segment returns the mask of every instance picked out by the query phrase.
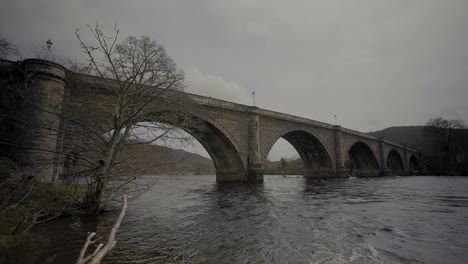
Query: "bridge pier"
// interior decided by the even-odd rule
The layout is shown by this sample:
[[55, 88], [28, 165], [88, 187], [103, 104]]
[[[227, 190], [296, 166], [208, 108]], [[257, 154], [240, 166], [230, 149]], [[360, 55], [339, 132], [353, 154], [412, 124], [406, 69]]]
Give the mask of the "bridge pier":
[[[333, 178], [340, 177], [334, 169], [314, 169], [308, 170], [306, 169], [303, 176], [306, 178], [315, 178], [319, 179], [328, 178]], [[346, 176], [340, 176], [343, 177], [347, 177], [347, 173]]]
[[411, 175], [412, 173], [409, 167], [408, 158], [407, 150], [407, 146], [405, 143], [403, 150], [403, 167], [404, 165], [403, 172], [404, 176]]
[[264, 176], [263, 165], [261, 164], [253, 164], [248, 170], [246, 174], [246, 178], [244, 180], [245, 182], [254, 183], [263, 182], [264, 180]]
[[382, 176], [382, 172], [378, 170], [356, 170], [352, 173], [357, 177], [377, 177]]
[[244, 181], [254, 183], [259, 182], [263, 182], [263, 165], [261, 161], [259, 126], [260, 128], [259, 119], [259, 108], [255, 106], [250, 106], [248, 109], [250, 118], [249, 125], [249, 137], [248, 148], [249, 148], [247, 160], [247, 172], [245, 176]]
[[388, 169], [386, 164], [386, 160], [384, 146], [384, 141], [382, 138], [378, 138], [379, 146], [379, 151], [381, 170], [381, 175], [384, 176], [391, 176], [394, 174], [392, 170]]
[[61, 167], [58, 163], [61, 149], [62, 123], [59, 117], [61, 114], [65, 90], [65, 79], [66, 69], [60, 65], [52, 62], [38, 59], [28, 59], [23, 61], [23, 68], [25, 72], [31, 75], [28, 85], [30, 92], [29, 102], [21, 112], [23, 116], [23, 127], [20, 133], [20, 139], [22, 148], [17, 151], [19, 159], [26, 165], [32, 166], [36, 179], [45, 182], [52, 182], [58, 179]]
[[222, 169], [216, 171], [216, 182], [222, 183], [225, 182], [239, 182], [244, 180], [245, 176], [245, 171], [237, 170], [222, 170]]
[[339, 167], [341, 168], [336, 168], [336, 177], [339, 178], [345, 178], [349, 176], [349, 169], [348, 169], [345, 167]]
[[334, 131], [335, 147], [335, 177], [348, 177], [349, 171], [344, 165], [343, 153], [342, 146], [342, 135], [341, 126], [337, 125], [336, 125], [334, 126], [333, 127]]

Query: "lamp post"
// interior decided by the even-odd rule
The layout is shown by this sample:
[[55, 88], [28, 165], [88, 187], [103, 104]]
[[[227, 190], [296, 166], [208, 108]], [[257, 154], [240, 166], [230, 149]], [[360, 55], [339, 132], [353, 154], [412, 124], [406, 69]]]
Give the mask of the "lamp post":
[[253, 100], [253, 106], [256, 106], [255, 97], [255, 93], [253, 90], [252, 94]]
[[52, 48], [53, 43], [50, 39], [50, 37], [46, 42], [48, 52], [49, 51], [50, 51], [51, 46]]

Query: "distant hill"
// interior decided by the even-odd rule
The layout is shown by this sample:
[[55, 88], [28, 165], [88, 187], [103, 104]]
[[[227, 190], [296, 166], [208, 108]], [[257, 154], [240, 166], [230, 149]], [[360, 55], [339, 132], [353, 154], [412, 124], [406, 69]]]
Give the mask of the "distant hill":
[[411, 148], [425, 152], [427, 151], [431, 151], [432, 149], [433, 138], [424, 131], [425, 126], [406, 126], [402, 127], [392, 127], [386, 128], [382, 130], [367, 133], [373, 136], [404, 145], [406, 145]]
[[431, 133], [423, 126], [406, 126], [404, 127], [391, 127], [378, 131], [367, 133], [373, 136], [385, 139], [392, 142], [399, 143], [423, 152], [426, 160], [427, 168], [432, 172], [436, 174], [457, 175], [468, 175], [468, 129], [454, 129], [451, 134], [450, 140], [445, 139], [445, 141]]
[[[130, 173], [138, 175], [155, 175], [159, 174], [172, 175], [214, 175], [216, 171], [213, 163], [211, 159], [179, 149], [173, 149], [165, 146], [142, 144], [131, 144], [123, 146], [116, 163], [121, 173]], [[6, 156], [0, 155], [0, 181], [4, 178], [8, 177], [14, 171], [21, 167]]]
[[178, 175], [197, 174], [215, 174], [215, 169], [212, 160], [197, 154], [192, 153], [179, 149], [173, 149], [165, 146], [141, 144], [132, 144], [128, 145], [125, 145], [120, 153], [119, 160], [123, 161], [127, 167], [124, 171], [135, 172], [140, 172], [146, 174], [174, 174]]

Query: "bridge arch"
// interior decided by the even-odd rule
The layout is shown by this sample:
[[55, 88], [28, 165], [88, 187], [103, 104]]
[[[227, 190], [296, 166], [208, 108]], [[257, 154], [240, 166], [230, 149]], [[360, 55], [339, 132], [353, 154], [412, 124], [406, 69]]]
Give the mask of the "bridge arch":
[[351, 162], [350, 166], [352, 167], [351, 174], [355, 176], [379, 176], [381, 173], [379, 164], [375, 154], [373, 150], [365, 143], [361, 141], [357, 141], [352, 144], [349, 148], [347, 152], [350, 163]]
[[[246, 170], [240, 154], [239, 146], [233, 135], [221, 124], [209, 115], [203, 114], [198, 111], [191, 109], [190, 113], [182, 112], [184, 113], [168, 110], [160, 111], [154, 115], [158, 116], [150, 121], [170, 124], [183, 130], [192, 136], [205, 148], [212, 160], [216, 169], [216, 182], [243, 181], [246, 174]], [[175, 114], [180, 114], [180, 119], [172, 117]]]
[[409, 160], [409, 169], [412, 171], [419, 171], [419, 162], [415, 155], [411, 155], [411, 156]]
[[305, 129], [290, 127], [281, 131], [272, 138], [265, 146], [262, 159], [266, 160], [269, 153], [274, 145], [281, 137], [291, 144], [298, 153], [304, 165], [304, 175], [308, 177], [316, 177], [320, 178], [325, 177], [331, 177], [335, 175], [334, 164], [329, 151], [321, 139], [313, 132], [307, 129]]
[[386, 161], [386, 165], [389, 170], [400, 173], [404, 171], [404, 165], [403, 160], [399, 152], [394, 149], [392, 149], [388, 154]]

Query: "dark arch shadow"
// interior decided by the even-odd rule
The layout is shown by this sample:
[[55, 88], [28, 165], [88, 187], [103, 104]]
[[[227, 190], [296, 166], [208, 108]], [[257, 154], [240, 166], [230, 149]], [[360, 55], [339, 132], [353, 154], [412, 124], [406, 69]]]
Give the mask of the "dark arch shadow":
[[387, 157], [386, 166], [387, 164], [387, 169], [391, 170], [393, 173], [402, 175], [401, 174], [404, 170], [404, 164], [400, 154], [395, 150], [394, 149], [390, 151]]
[[409, 169], [412, 171], [419, 171], [419, 163], [417, 158], [413, 155], [411, 155], [409, 162]]
[[351, 146], [348, 152], [349, 159], [351, 162], [351, 168], [350, 172], [352, 176], [362, 177], [379, 176], [381, 175], [380, 167], [376, 158], [373, 152], [370, 147], [366, 144], [362, 142], [357, 142]]
[[320, 178], [332, 177], [335, 176], [335, 172], [333, 168], [333, 164], [328, 152], [320, 140], [311, 134], [307, 132], [299, 130], [290, 131], [280, 137], [284, 139], [290, 143], [295, 149], [298, 153], [302, 161], [304, 166], [303, 175], [307, 177]]
[[210, 156], [216, 169], [216, 182], [224, 182], [243, 181], [246, 175], [246, 171], [241, 158], [239, 152], [233, 143], [218, 126], [203, 118], [193, 115], [189, 115], [185, 113], [181, 114], [179, 118], [174, 118], [174, 112], [159, 112], [157, 120], [152, 120], [154, 121], [169, 124], [183, 130], [195, 138], [203, 146]]

